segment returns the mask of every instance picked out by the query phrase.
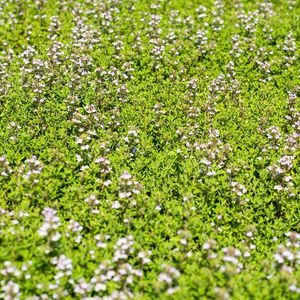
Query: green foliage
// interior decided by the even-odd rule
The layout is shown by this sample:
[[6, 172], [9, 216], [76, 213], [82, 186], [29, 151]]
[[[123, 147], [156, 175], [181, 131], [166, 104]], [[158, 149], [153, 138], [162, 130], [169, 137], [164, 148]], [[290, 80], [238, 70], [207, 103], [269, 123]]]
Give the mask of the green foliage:
[[300, 240], [299, 205], [300, 121], [299, 92], [300, 6], [298, 1], [208, 1], [68, 0], [64, 1], [46, 0], [0, 0], [0, 295], [0, 299], [262, 299], [298, 299], [300, 291]]

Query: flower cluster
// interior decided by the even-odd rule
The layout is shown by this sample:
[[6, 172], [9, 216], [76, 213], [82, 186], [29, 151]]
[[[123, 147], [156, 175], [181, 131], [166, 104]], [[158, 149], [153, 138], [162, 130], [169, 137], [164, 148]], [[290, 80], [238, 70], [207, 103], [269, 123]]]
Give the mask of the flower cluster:
[[299, 249], [300, 245], [300, 236], [298, 233], [294, 232], [289, 232], [285, 234], [288, 239], [285, 245], [279, 245], [274, 256], [274, 260], [275, 258], [276, 265], [282, 272], [293, 273], [296, 269], [297, 267], [300, 263], [300, 253]]
[[27, 180], [32, 179], [33, 184], [34, 183], [38, 183], [39, 182], [38, 175], [42, 172], [43, 168], [43, 164], [38, 160], [36, 156], [32, 156], [31, 158], [26, 160], [25, 163], [25, 165], [23, 165], [21, 171], [22, 173], [27, 172], [22, 176]]
[[127, 171], [125, 171], [120, 175], [119, 180], [119, 195], [120, 203], [119, 201], [115, 201], [111, 207], [117, 209], [128, 205], [133, 207], [137, 205], [137, 201], [135, 199], [134, 195], [139, 195], [142, 188], [142, 185], [132, 177], [132, 175]]
[[42, 237], [46, 237], [49, 241], [56, 242], [61, 238], [61, 234], [56, 230], [61, 226], [60, 218], [57, 215], [57, 211], [53, 209], [46, 207], [42, 210], [42, 214], [44, 218], [44, 222], [40, 228], [39, 227], [38, 234]]
[[162, 271], [158, 276], [157, 281], [158, 279], [158, 282], [163, 284], [165, 289], [166, 289], [167, 294], [172, 294], [179, 290], [178, 281], [179, 278], [181, 274], [180, 273], [175, 267], [169, 265], [163, 264], [162, 267]]
[[1, 156], [0, 159], [1, 174], [0, 175], [4, 177], [10, 176], [8, 175], [13, 171], [8, 160], [7, 159], [5, 155], [3, 156]]
[[288, 67], [292, 65], [297, 59], [296, 51], [297, 49], [295, 38], [294, 38], [292, 33], [289, 33], [286, 37], [284, 41], [284, 46], [283, 44], [282, 50], [284, 51], [285, 55], [283, 58], [286, 66]]

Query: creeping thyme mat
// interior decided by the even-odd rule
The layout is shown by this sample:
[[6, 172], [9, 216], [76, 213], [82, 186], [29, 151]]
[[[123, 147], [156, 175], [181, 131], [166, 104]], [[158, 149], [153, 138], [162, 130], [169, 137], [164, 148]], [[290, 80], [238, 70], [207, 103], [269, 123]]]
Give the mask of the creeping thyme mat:
[[76, 0], [0, 0], [0, 299], [11, 300], [81, 299], [85, 300], [140, 299], [300, 299], [300, 2], [291, 0]]

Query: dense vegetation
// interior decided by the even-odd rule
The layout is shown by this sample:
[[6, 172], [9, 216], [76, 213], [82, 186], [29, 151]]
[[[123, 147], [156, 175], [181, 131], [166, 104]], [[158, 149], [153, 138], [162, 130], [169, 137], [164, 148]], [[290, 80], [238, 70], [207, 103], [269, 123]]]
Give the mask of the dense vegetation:
[[224, 299], [300, 299], [300, 168], [300, 2], [287, 0], [259, 1], [223, 0], [0, 0], [0, 226], [0, 299]]

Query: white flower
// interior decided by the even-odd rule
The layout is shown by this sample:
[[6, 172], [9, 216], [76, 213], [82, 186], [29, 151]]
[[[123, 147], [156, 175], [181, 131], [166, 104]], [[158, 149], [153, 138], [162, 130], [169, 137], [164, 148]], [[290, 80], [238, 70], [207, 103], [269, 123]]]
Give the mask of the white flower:
[[111, 208], [116, 209], [122, 208], [121, 207], [121, 203], [120, 205], [119, 201], [114, 201], [111, 207]]
[[121, 174], [120, 179], [123, 179], [128, 180], [132, 178], [132, 177], [129, 172], [125, 171]]
[[61, 234], [59, 232], [55, 232], [53, 236], [51, 238], [52, 241], [57, 241], [61, 238]]
[[2, 289], [4, 292], [4, 299], [18, 299], [20, 298], [15, 297], [20, 295], [20, 289], [19, 285], [11, 281], [7, 282], [2, 288]]
[[105, 185], [103, 186], [108, 186], [113, 182], [111, 180], [106, 180], [103, 184]]
[[275, 254], [274, 257], [275, 260], [280, 264], [284, 263], [284, 261], [283, 257], [279, 254]]

